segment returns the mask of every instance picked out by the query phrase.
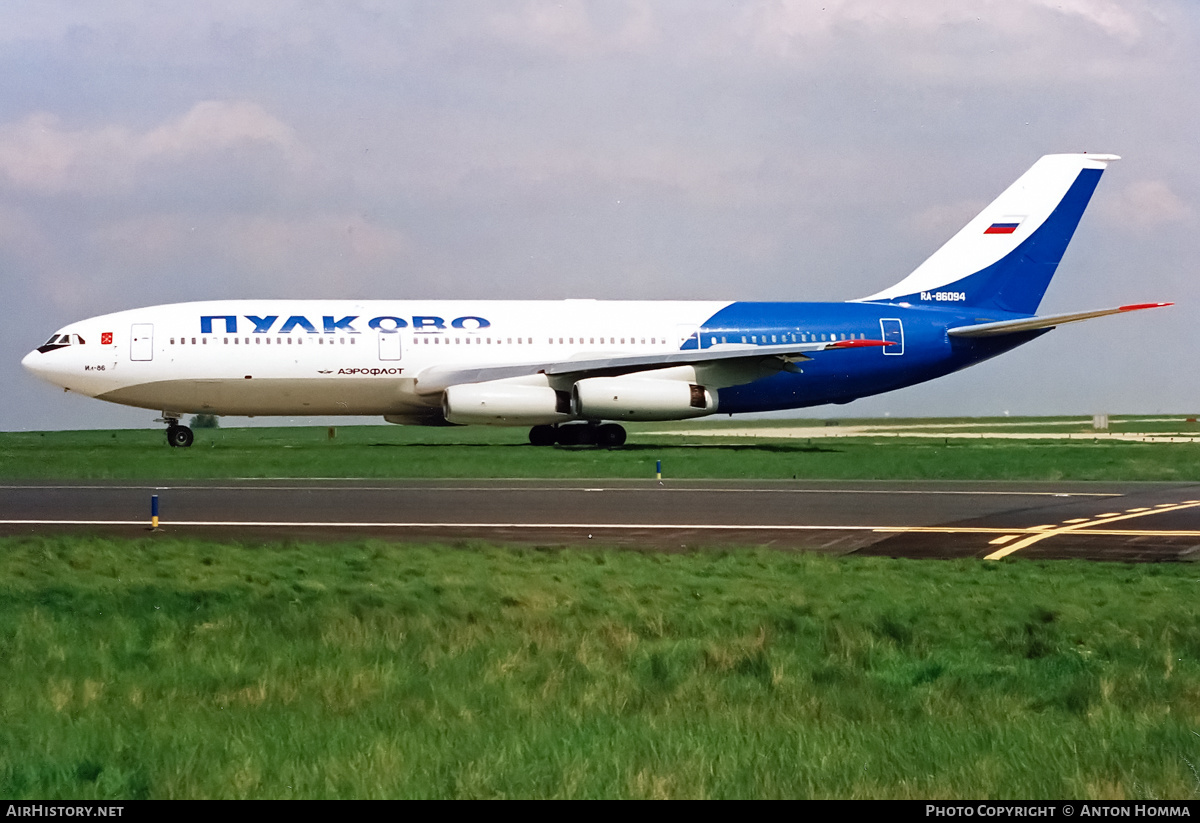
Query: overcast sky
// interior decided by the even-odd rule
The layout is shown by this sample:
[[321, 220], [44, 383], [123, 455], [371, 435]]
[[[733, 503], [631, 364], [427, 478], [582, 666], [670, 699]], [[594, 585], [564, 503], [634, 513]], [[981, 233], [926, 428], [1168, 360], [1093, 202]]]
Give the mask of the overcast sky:
[[63, 394], [22, 371], [18, 360], [63, 324], [100, 313], [166, 302], [243, 297], [352, 298], [547, 298], [843, 300], [871, 294], [903, 278], [1042, 154], [1073, 151], [1116, 153], [1040, 310], [1048, 313], [1174, 299], [1175, 308], [1064, 327], [1010, 354], [941, 380], [811, 415], [944, 415], [1192, 412], [1200, 410], [1196, 373], [1200, 287], [1200, 4], [1190, 0], [1003, 0], [879, 0], [456, 2], [31, 2], [0, 6], [0, 381], [0, 429], [150, 427], [157, 414]]

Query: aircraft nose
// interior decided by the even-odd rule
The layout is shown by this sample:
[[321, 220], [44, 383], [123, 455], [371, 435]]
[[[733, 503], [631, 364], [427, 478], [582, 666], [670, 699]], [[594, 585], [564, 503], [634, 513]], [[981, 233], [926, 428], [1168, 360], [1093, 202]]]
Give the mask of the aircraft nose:
[[44, 379], [48, 376], [50, 369], [45, 354], [35, 349], [31, 351], [22, 359], [21, 364], [26, 370], [38, 377]]

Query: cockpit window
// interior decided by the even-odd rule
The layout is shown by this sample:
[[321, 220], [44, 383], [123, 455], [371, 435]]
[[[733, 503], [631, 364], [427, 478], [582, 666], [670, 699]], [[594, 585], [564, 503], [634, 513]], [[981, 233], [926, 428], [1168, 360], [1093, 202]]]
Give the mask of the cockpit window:
[[56, 334], [51, 336], [47, 342], [38, 348], [39, 352], [43, 353], [68, 346], [74, 344], [84, 344], [84, 340], [79, 334]]

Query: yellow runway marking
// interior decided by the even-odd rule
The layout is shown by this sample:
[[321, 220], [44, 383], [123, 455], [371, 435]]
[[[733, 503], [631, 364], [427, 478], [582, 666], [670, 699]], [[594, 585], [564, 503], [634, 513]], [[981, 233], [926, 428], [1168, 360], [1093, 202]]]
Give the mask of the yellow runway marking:
[[[1106, 525], [1110, 523], [1145, 516], [1190, 508], [1200, 505], [1200, 500], [1187, 503], [1171, 504], [1161, 508], [1140, 508], [1130, 509], [1127, 514], [1099, 518], [1034, 534], [985, 556], [985, 559], [997, 560], [1049, 537], [1084, 529], [1089, 526]], [[1136, 535], [1149, 534], [1171, 534], [1168, 532], [1132, 532]], [[1103, 534], [1107, 531], [1090, 529], [1089, 533]]]
[[1200, 531], [1192, 530], [1165, 530], [1149, 529], [1145, 530], [1113, 529], [1088, 529], [1086, 533], [1090, 535], [1136, 537], [1200, 537]]
[[1090, 520], [1090, 518], [1074, 518], [1063, 521], [1066, 523], [1075, 523], [1086, 522]]
[[1018, 537], [1018, 534], [1009, 534], [989, 541], [989, 545], [1002, 545]]

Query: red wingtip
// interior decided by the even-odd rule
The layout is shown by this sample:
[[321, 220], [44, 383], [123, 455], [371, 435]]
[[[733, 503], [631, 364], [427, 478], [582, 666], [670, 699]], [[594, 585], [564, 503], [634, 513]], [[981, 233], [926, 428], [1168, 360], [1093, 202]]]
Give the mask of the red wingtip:
[[1162, 303], [1156, 303], [1134, 304], [1118, 307], [1120, 312], [1130, 311], [1153, 308], [1170, 306], [1175, 304], [1172, 302], [1164, 302]]
[[838, 341], [831, 344], [828, 348], [852, 348], [882, 346], [895, 345], [896, 341], [854, 339], [852, 340]]

